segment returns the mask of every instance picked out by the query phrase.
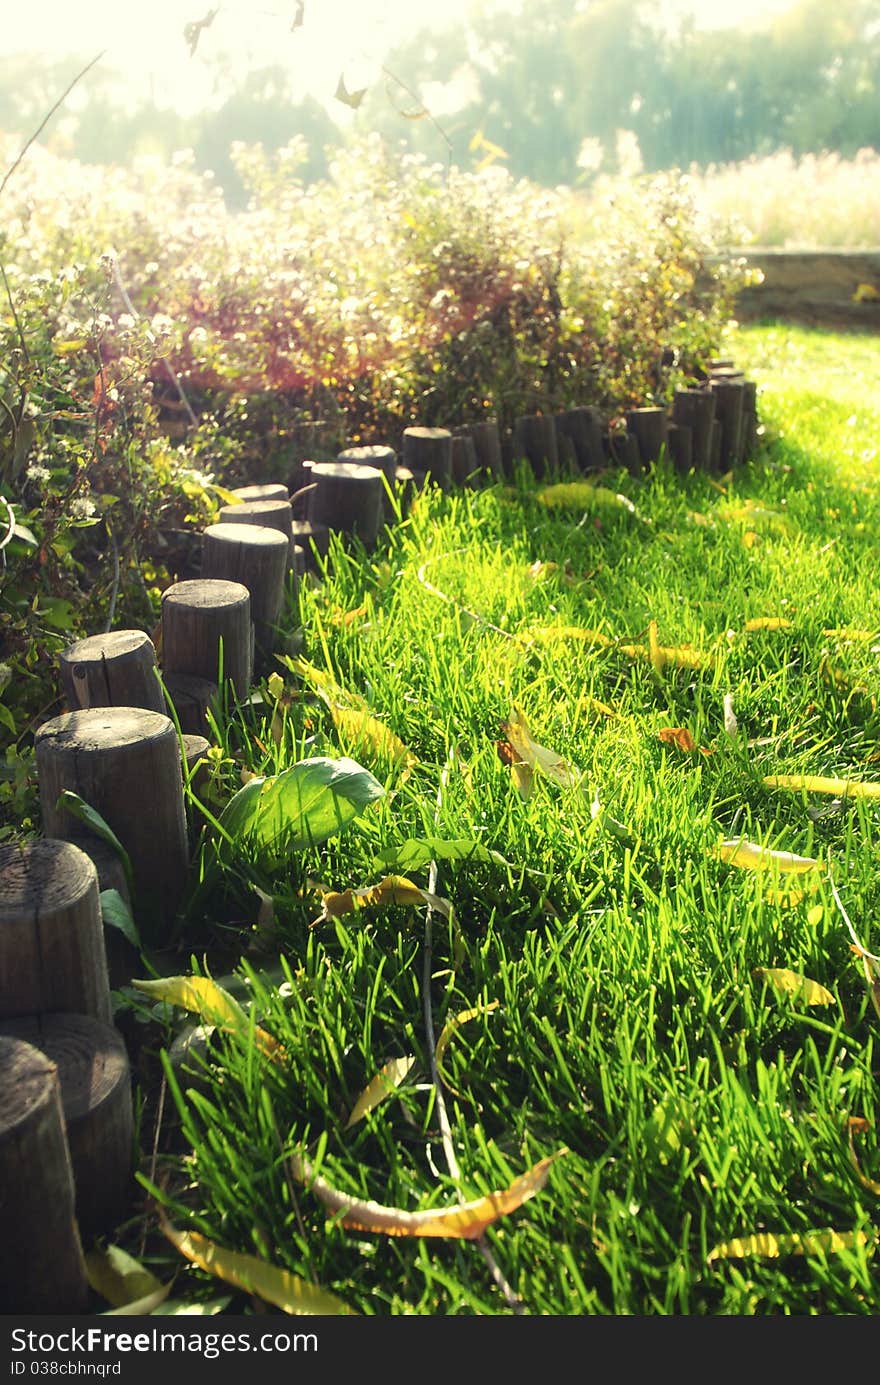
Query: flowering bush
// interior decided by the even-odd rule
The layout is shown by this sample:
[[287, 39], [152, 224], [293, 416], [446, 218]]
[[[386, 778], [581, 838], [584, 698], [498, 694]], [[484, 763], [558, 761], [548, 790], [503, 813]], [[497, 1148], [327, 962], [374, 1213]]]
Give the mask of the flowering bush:
[[[191, 154], [177, 155], [171, 168], [143, 159], [130, 170], [81, 166], [33, 147], [0, 198], [0, 252], [8, 310], [0, 318], [0, 492], [14, 507], [18, 528], [3, 550], [7, 567], [0, 605], [0, 637], [20, 710], [4, 719], [9, 734], [46, 698], [45, 672], [60, 641], [109, 622], [150, 628], [161, 588], [178, 574], [174, 536], [214, 515], [217, 487], [284, 471], [303, 419], [328, 420], [330, 453], [347, 441], [393, 441], [411, 422], [453, 426], [490, 414], [509, 424], [517, 414], [596, 402], [609, 413], [670, 394], [676, 379], [717, 348], [742, 269], [713, 261], [717, 241], [676, 180], [641, 178], [603, 198], [516, 181], [496, 166], [471, 174], [391, 151], [373, 138], [336, 156], [325, 181], [307, 186], [297, 179], [304, 152], [298, 140], [270, 158], [259, 147], [236, 145], [232, 155], [252, 197], [245, 212], [229, 213], [210, 175], [195, 173]], [[0, 163], [11, 163], [16, 149], [0, 144]], [[673, 350], [680, 373], [659, 368]]]

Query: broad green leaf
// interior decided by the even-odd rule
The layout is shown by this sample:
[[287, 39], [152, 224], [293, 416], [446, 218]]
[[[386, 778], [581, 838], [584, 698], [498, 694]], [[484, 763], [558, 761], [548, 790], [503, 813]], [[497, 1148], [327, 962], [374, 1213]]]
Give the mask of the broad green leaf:
[[217, 1245], [199, 1233], [179, 1231], [163, 1219], [160, 1225], [164, 1235], [186, 1259], [203, 1270], [247, 1293], [253, 1294], [289, 1314], [332, 1315], [348, 1315], [353, 1311], [335, 1296], [287, 1271], [250, 1255], [231, 1251]]
[[442, 1060], [449, 1043], [453, 1036], [462, 1025], [479, 1016], [488, 1014], [498, 1008], [500, 1002], [496, 1000], [491, 1002], [479, 1005], [461, 1012], [446, 1023], [437, 1041], [435, 1049], [435, 1063], [438, 1073], [449, 1090], [455, 1095], [459, 1095], [458, 1091], [449, 1080], [442, 1067]]
[[858, 781], [822, 776], [800, 775], [778, 775], [764, 777], [762, 781], [766, 787], [829, 794], [839, 797], [866, 798], [880, 798], [880, 783], [874, 782]]
[[111, 1245], [102, 1250], [91, 1250], [85, 1255], [86, 1273], [90, 1287], [116, 1309], [153, 1295], [162, 1289], [166, 1296], [170, 1285], [163, 1286], [160, 1280], [131, 1255], [119, 1246]]
[[799, 1255], [837, 1253], [843, 1250], [874, 1244], [876, 1239], [863, 1231], [841, 1232], [831, 1230], [789, 1234], [757, 1233], [718, 1244], [708, 1253], [707, 1261], [755, 1256], [766, 1258], [777, 1258], [788, 1255]]
[[343, 831], [369, 804], [384, 796], [385, 790], [369, 771], [349, 758], [331, 759], [321, 757], [301, 761], [276, 776], [251, 779], [228, 803], [219, 820], [222, 827], [236, 840], [256, 847], [269, 862], [278, 863], [287, 851], [304, 849], [321, 843]]
[[768, 968], [758, 967], [753, 969], [753, 974], [763, 978], [775, 989], [781, 993], [795, 996], [808, 1005], [828, 1005], [836, 1003], [834, 996], [822, 985], [800, 974], [785, 968]]
[[466, 863], [495, 864], [511, 870], [510, 863], [500, 854], [474, 839], [409, 838], [399, 845], [388, 847], [380, 851], [374, 859], [374, 867], [378, 870], [389, 870], [398, 873], [406, 874], [429, 865], [433, 860]]
[[13, 537], [23, 542], [29, 546], [38, 547], [38, 542], [35, 536], [29, 527], [17, 521], [13, 530]]
[[356, 1100], [344, 1129], [349, 1129], [388, 1097], [404, 1080], [417, 1060], [414, 1055], [407, 1055], [406, 1057], [389, 1060]]
[[82, 822], [93, 834], [110, 845], [117, 853], [121, 861], [127, 885], [131, 896], [135, 894], [131, 860], [126, 850], [104, 818], [72, 790], [63, 790], [59, 796], [56, 807], [67, 812], [78, 821]]
[[[250, 1021], [246, 1013], [234, 998], [210, 978], [192, 975], [166, 977], [155, 980], [132, 980], [131, 984], [135, 989], [157, 1001], [176, 1006], [198, 1015], [205, 1022], [247, 1040], [251, 1031]], [[253, 1028], [254, 1041], [260, 1051], [274, 1061], [283, 1060], [285, 1053], [281, 1044], [259, 1026]]]
[[620, 493], [616, 493], [607, 488], [593, 485], [585, 481], [573, 481], [556, 483], [540, 490], [536, 497], [539, 503], [550, 509], [590, 509], [597, 506], [604, 508], [622, 509], [630, 513], [635, 513], [635, 507], [629, 499]]
[[131, 945], [140, 951], [142, 947], [140, 936], [129, 906], [121, 894], [116, 889], [108, 889], [101, 892], [99, 897], [103, 924], [118, 929]]
[[538, 1163], [504, 1189], [468, 1202], [445, 1208], [411, 1212], [356, 1198], [331, 1187], [322, 1177], [315, 1175], [310, 1165], [298, 1156], [291, 1156], [290, 1167], [294, 1178], [308, 1186], [344, 1228], [395, 1236], [476, 1239], [497, 1219], [514, 1211], [544, 1187], [552, 1164], [569, 1151], [564, 1147]]
[[772, 870], [799, 874], [819, 868], [821, 864], [818, 860], [799, 856], [789, 852], [773, 850], [742, 839], [724, 841], [714, 848], [710, 848], [708, 853], [731, 865], [750, 870], [759, 871]]
[[644, 1136], [646, 1150], [657, 1159], [659, 1163], [666, 1165], [679, 1155], [683, 1148], [687, 1148], [688, 1138], [694, 1135], [693, 1124], [686, 1106], [673, 1097], [656, 1105], [646, 1124]]

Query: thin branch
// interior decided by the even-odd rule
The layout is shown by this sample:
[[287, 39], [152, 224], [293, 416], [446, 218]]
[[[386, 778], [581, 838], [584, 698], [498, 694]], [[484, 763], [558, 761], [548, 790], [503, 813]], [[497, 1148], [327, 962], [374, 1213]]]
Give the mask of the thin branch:
[[4, 265], [0, 261], [0, 272], [2, 276], [6, 294], [21, 346], [26, 364], [30, 364], [31, 359], [23, 329], [20, 322], [11, 291]]
[[467, 550], [462, 548], [425, 561], [417, 571], [417, 578], [426, 590], [457, 610], [466, 615], [469, 619], [509, 640], [514, 640], [515, 636], [492, 623], [478, 613], [473, 611], [428, 582], [425, 576], [425, 572], [430, 564], [437, 561], [442, 557], [451, 556], [455, 553]]
[[54, 115], [63, 104], [71, 92], [82, 79], [100, 60], [107, 50], [102, 50], [82, 69], [76, 75], [64, 91], [55, 102], [38, 127], [28, 139], [15, 160], [6, 173], [0, 185], [0, 196], [10, 179], [22, 162], [28, 151], [38, 138]]
[[120, 580], [120, 568], [118, 544], [113, 529], [105, 520], [105, 525], [112, 544], [114, 569], [111, 593], [104, 633], [108, 633], [111, 629], [114, 621]]

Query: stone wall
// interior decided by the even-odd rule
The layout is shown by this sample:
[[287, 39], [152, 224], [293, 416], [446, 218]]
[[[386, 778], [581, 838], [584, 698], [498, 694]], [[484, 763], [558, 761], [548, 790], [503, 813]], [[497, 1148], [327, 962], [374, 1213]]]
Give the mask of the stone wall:
[[862, 251], [831, 250], [793, 251], [751, 247], [741, 253], [750, 265], [759, 268], [764, 276], [761, 284], [743, 290], [737, 301], [737, 316], [743, 321], [778, 318], [816, 326], [880, 330], [880, 250]]

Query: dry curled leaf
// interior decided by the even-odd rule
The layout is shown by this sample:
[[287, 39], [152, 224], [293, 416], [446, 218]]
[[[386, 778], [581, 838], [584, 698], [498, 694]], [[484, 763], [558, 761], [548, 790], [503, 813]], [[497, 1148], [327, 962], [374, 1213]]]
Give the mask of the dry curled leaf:
[[356, 1100], [344, 1129], [349, 1129], [394, 1092], [406, 1078], [416, 1061], [415, 1055], [408, 1055], [402, 1058], [396, 1058], [388, 1061], [359, 1096]]
[[412, 1212], [353, 1197], [330, 1186], [322, 1177], [315, 1175], [309, 1163], [295, 1154], [290, 1157], [290, 1166], [293, 1177], [309, 1187], [343, 1227], [354, 1230], [397, 1236], [478, 1239], [488, 1227], [500, 1218], [513, 1212], [544, 1187], [552, 1164], [569, 1151], [564, 1147], [542, 1160], [502, 1190], [446, 1208]]
[[806, 775], [776, 775], [763, 777], [762, 781], [765, 786], [772, 788], [829, 794], [842, 798], [880, 798], [880, 783], [865, 781], [849, 780], [833, 777]]
[[[215, 1025], [223, 1031], [248, 1040], [251, 1032], [251, 1025], [247, 1014], [233, 997], [210, 978], [192, 975], [168, 977], [152, 980], [132, 979], [131, 986], [156, 1001], [176, 1006], [199, 1015], [204, 1022]], [[259, 1051], [274, 1061], [283, 1061], [285, 1054], [283, 1047], [275, 1038], [258, 1026], [253, 1026], [253, 1039]]]
[[838, 1253], [843, 1250], [875, 1244], [876, 1238], [862, 1231], [842, 1232], [831, 1230], [788, 1234], [756, 1233], [718, 1244], [708, 1252], [707, 1261], [755, 1256], [766, 1258], [777, 1258], [787, 1255], [798, 1255]]
[[462, 1025], [479, 1016], [488, 1014], [497, 1009], [500, 1002], [496, 1000], [488, 1003], [479, 1005], [461, 1012], [446, 1023], [437, 1041], [435, 1052], [435, 1063], [437, 1071], [446, 1086], [453, 1095], [459, 1095], [457, 1090], [448, 1079], [442, 1068], [442, 1060], [449, 1042], [453, 1035]]
[[563, 757], [534, 740], [524, 714], [520, 708], [514, 705], [507, 722], [502, 723], [502, 729], [520, 761], [533, 770], [538, 770], [562, 788], [580, 788], [583, 778], [583, 772], [566, 761]]
[[710, 849], [708, 853], [729, 864], [745, 869], [756, 871], [765, 871], [770, 870], [800, 874], [820, 867], [821, 863], [816, 859], [799, 856], [789, 852], [773, 850], [743, 839], [726, 840]]

